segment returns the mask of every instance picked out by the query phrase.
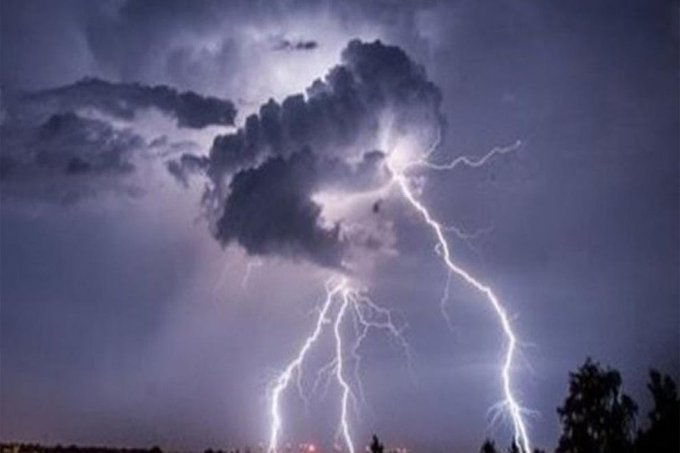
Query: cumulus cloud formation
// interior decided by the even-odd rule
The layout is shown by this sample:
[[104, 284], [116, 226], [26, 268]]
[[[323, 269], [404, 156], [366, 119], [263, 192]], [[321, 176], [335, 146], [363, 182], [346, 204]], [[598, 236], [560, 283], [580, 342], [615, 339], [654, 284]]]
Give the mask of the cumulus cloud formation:
[[268, 155], [288, 155], [308, 145], [316, 153], [353, 157], [368, 149], [379, 146], [381, 128], [387, 120], [395, 130], [417, 135], [428, 134], [443, 121], [439, 111], [441, 96], [439, 89], [428, 80], [423, 67], [416, 64], [398, 47], [386, 45], [378, 41], [371, 43], [351, 41], [342, 54], [342, 64], [331, 69], [323, 80], [317, 79], [307, 90], [306, 95], [298, 94], [289, 96], [281, 103], [271, 100], [260, 107], [259, 113], [248, 116], [244, 126], [234, 133], [216, 137], [210, 153], [210, 172], [216, 180], [238, 167], [253, 165]]
[[349, 193], [361, 192], [379, 184], [384, 150], [386, 128], [392, 137], [404, 135], [414, 138], [415, 145], [424, 147], [444, 125], [440, 110], [441, 92], [428, 78], [423, 67], [413, 62], [402, 49], [378, 41], [367, 43], [356, 40], [350, 42], [342, 53], [340, 64], [332, 68], [323, 79], [317, 79], [304, 94], [291, 95], [279, 103], [271, 99], [261, 106], [257, 114], [250, 115], [236, 132], [216, 137], [208, 157], [186, 156], [169, 164], [169, 169], [183, 182], [191, 171], [201, 170], [209, 176], [211, 185], [206, 197], [214, 222], [214, 236], [224, 244], [239, 243], [251, 254], [304, 258], [328, 267], [341, 266], [344, 252], [352, 245], [339, 224], [329, 225], [323, 218], [322, 206], [313, 200], [314, 194], [331, 188]]
[[378, 166], [382, 159], [382, 153], [377, 152], [367, 153], [359, 163], [350, 165], [339, 159], [315, 155], [307, 148], [288, 157], [276, 156], [265, 161], [262, 165], [237, 172], [230, 184], [230, 194], [225, 200], [222, 213], [215, 226], [215, 237], [223, 243], [237, 242], [251, 254], [260, 255], [276, 254], [294, 258], [299, 257], [308, 259], [320, 265], [332, 267], [340, 265], [347, 243], [347, 238], [342, 235], [339, 223], [327, 227], [322, 226], [321, 206], [311, 199], [311, 195], [322, 186], [354, 191], [374, 187], [384, 180]]

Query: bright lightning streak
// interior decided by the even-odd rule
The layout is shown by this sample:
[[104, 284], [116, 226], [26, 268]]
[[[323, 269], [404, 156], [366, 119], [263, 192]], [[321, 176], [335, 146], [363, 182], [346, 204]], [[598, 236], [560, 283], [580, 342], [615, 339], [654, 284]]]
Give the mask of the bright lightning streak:
[[477, 159], [466, 156], [460, 156], [447, 163], [441, 164], [433, 163], [427, 160], [432, 151], [428, 151], [425, 155], [426, 156], [407, 165], [408, 167], [417, 166], [422, 166], [432, 170], [451, 170], [459, 166], [463, 165], [468, 167], [477, 168], [481, 167], [486, 164], [489, 160], [498, 155], [506, 154], [515, 151], [522, 146], [522, 142], [520, 140], [509, 146], [501, 146], [495, 147], [485, 154]]
[[[501, 374], [505, 404], [513, 423], [515, 441], [525, 453], [531, 453], [531, 445], [521, 408], [513, 394], [511, 378], [511, 370], [516, 350], [517, 340], [507, 313], [499, 300], [490, 287], [482, 283], [453, 261], [447, 240], [444, 234], [444, 227], [432, 217], [429, 211], [415, 196], [403, 171], [398, 171], [388, 158], [386, 162], [388, 169], [392, 175], [392, 182], [397, 184], [401, 192], [410, 205], [419, 213], [427, 225], [430, 226], [437, 239], [438, 254], [448, 269], [484, 295], [493, 308], [498, 318], [507, 341], [507, 348]], [[459, 165], [466, 165], [472, 167], [480, 167], [495, 155], [508, 152], [522, 145], [518, 141], [514, 146], [503, 148], [495, 148], [484, 156], [476, 160], [466, 157], [458, 158], [448, 164], [442, 165], [432, 164], [423, 160], [417, 161], [402, 167], [404, 169], [416, 165], [424, 165], [429, 168], [437, 170], [450, 170]]]
[[268, 451], [270, 453], [276, 453], [278, 450], [278, 439], [282, 424], [280, 406], [280, 402], [282, 393], [288, 386], [295, 373], [301, 374], [301, 367], [308, 352], [321, 335], [324, 325], [328, 322], [328, 314], [333, 303], [334, 297], [341, 290], [343, 285], [339, 284], [329, 289], [327, 286], [327, 295], [321, 309], [313, 332], [305, 341], [297, 356], [292, 360], [281, 374], [274, 380], [273, 385], [270, 391], [271, 399], [270, 413], [271, 423], [271, 430]]
[[241, 283], [241, 287], [245, 290], [247, 286], [249, 280], [254, 269], [262, 266], [263, 262], [260, 260], [252, 260], [254, 261], [249, 261], [247, 264], [246, 270], [243, 276]]
[[[267, 453], [279, 453], [278, 442], [282, 427], [281, 398], [293, 379], [303, 400], [307, 403], [302, 384], [302, 367], [308, 353], [323, 333], [325, 325], [331, 323], [335, 342], [334, 357], [318, 371], [313, 392], [324, 375], [328, 376], [326, 388], [330, 382], [330, 376], [334, 375], [341, 392], [338, 433], [350, 453], [355, 453], [354, 444], [351, 437], [348, 408], [350, 400], [356, 402], [356, 398], [345, 372], [345, 355], [349, 355], [354, 364], [354, 378], [363, 402], [363, 392], [358, 370], [361, 359], [358, 350], [372, 328], [385, 330], [393, 336], [405, 350], [410, 365], [409, 347], [402, 335], [402, 331], [393, 324], [391, 312], [377, 305], [361, 292], [351, 286], [347, 278], [330, 279], [326, 285], [326, 298], [319, 312], [314, 330], [306, 339], [297, 354], [270, 386], [270, 406], [271, 430]], [[451, 170], [462, 165], [475, 168], [482, 166], [494, 156], [514, 151], [521, 145], [519, 141], [512, 146], [495, 148], [480, 158], [459, 157], [446, 164], [431, 163], [427, 160], [435, 150], [440, 139], [439, 134], [435, 142], [420, 159], [404, 162], [404, 155], [388, 155], [386, 166], [392, 177], [385, 189], [396, 184], [405, 199], [420, 215], [436, 236], [435, 252], [440, 256], [447, 268], [447, 284], [440, 305], [443, 314], [450, 325], [445, 309], [451, 276], [456, 275], [485, 296], [497, 316], [507, 342], [501, 375], [504, 399], [503, 404], [512, 421], [515, 442], [524, 453], [531, 453], [531, 446], [522, 409], [514, 395], [511, 378], [511, 372], [518, 342], [507, 312], [491, 288], [478, 280], [469, 272], [456, 264], [452, 258], [445, 232], [452, 231], [463, 241], [474, 237], [455, 228], [441, 224], [431, 216], [430, 212], [417, 198], [405, 173], [408, 169], [418, 166], [433, 170]], [[352, 346], [346, 354], [342, 326], [349, 309], [353, 316], [356, 337]], [[336, 301], [340, 306], [335, 309]]]
[[340, 327], [348, 307], [351, 302], [350, 299], [349, 289], [345, 287], [342, 294], [343, 297], [341, 306], [337, 315], [334, 325], [334, 332], [336, 343], [336, 357], [337, 361], [335, 369], [337, 380], [342, 389], [341, 404], [340, 427], [341, 433], [350, 453], [354, 453], [354, 448], [349, 429], [348, 412], [348, 406], [350, 395], [352, 395], [351, 388], [344, 378], [343, 369], [344, 360], [343, 359], [343, 342]]
[[450, 288], [452, 276], [452, 272], [447, 271], [447, 276], [446, 281], [440, 302], [439, 304], [441, 313], [450, 331], [454, 332], [455, 331], [454, 327], [447, 310], [448, 301], [450, 296]]
[[[304, 394], [301, 377], [303, 364], [308, 353], [323, 333], [325, 325], [331, 323], [335, 342], [335, 347], [332, 360], [318, 371], [312, 392], [315, 392], [323, 375], [334, 376], [341, 390], [340, 409], [340, 418], [338, 426], [338, 437], [342, 437], [344, 443], [350, 453], [355, 453], [354, 444], [352, 440], [349, 419], [349, 401], [356, 403], [356, 397], [346, 376], [345, 365], [347, 355], [354, 361], [354, 375], [353, 379], [358, 387], [360, 396], [363, 402], [363, 391], [359, 374], [360, 356], [359, 349], [371, 329], [385, 330], [394, 338], [404, 350], [410, 366], [410, 347], [402, 335], [403, 328], [396, 327], [390, 311], [377, 305], [361, 291], [353, 287], [347, 278], [329, 279], [326, 285], [326, 297], [319, 312], [313, 332], [309, 335], [294, 358], [272, 383], [269, 390], [271, 429], [267, 453], [275, 453], [279, 451], [278, 442], [282, 426], [281, 397], [290, 384], [294, 381], [305, 403], [307, 399]], [[346, 321], [348, 312], [353, 314], [356, 336], [352, 345], [346, 353], [342, 325]]]

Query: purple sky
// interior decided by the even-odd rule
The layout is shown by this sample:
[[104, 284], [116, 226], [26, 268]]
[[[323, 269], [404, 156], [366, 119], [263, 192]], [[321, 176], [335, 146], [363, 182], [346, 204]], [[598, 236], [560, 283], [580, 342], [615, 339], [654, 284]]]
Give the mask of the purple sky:
[[[66, 1], [4, 0], [0, 4], [0, 80], [2, 91], [0, 174], [0, 440], [163, 447], [194, 450], [265, 442], [268, 432], [266, 384], [284, 366], [314, 324], [313, 310], [323, 298], [323, 282], [349, 261], [352, 276], [403, 323], [413, 354], [412, 374], [398, 345], [382, 334], [364, 343], [362, 373], [367, 403], [354, 418], [356, 440], [376, 432], [391, 445], [407, 445], [422, 451], [476, 451], [487, 436], [506, 446], [513, 432], [505, 419], [492, 424], [489, 408], [502, 399], [498, 370], [504, 343], [495, 316], [480, 297], [454, 278], [447, 311], [454, 328], [449, 330], [438, 307], [446, 282], [431, 233], [399, 196], [370, 197], [345, 205], [343, 198], [372, 192], [374, 162], [348, 167], [348, 150], [383, 152], [373, 122], [383, 120], [384, 102], [420, 148], [441, 124], [444, 136], [433, 158], [443, 162], [461, 155], [481, 156], [493, 148], [521, 141], [522, 146], [481, 168], [419, 174], [419, 196], [442, 222], [482, 233], [467, 242], [450, 237], [455, 257], [495, 290], [506, 304], [523, 345], [513, 374], [519, 398], [539, 415], [528, 419], [535, 446], [553, 448], [560, 432], [555, 408], [565, 398], [568, 375], [589, 356], [621, 371], [626, 389], [647, 411], [645, 383], [650, 366], [679, 378], [679, 182], [678, 2], [590, 1], [312, 2]], [[285, 98], [302, 92], [337, 65], [366, 77], [351, 95], [336, 95], [319, 112], [359, 99], [365, 108], [323, 123], [312, 114], [298, 128], [293, 105], [283, 141], [213, 145], [213, 138], [247, 136], [247, 116], [258, 112], [271, 97], [286, 110]], [[314, 400], [308, 413], [293, 390], [285, 397], [285, 441], [310, 440], [327, 446], [336, 426], [337, 388]], [[291, 157], [305, 144], [317, 159], [314, 173]], [[357, 49], [341, 54], [352, 39], [396, 46]], [[234, 165], [216, 159], [210, 148], [238, 154]], [[332, 345], [325, 341], [308, 366], [311, 372]], [[333, 222], [343, 220], [343, 240], [333, 237]], [[343, 78], [323, 86], [341, 93]], [[111, 82], [81, 82], [87, 76]]]

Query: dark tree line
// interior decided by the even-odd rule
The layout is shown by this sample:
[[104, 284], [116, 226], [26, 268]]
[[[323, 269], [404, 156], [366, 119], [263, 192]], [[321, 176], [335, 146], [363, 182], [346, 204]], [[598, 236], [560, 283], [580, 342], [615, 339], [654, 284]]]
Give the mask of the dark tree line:
[[[638, 408], [636, 403], [621, 390], [622, 382], [619, 372], [613, 369], [603, 367], [589, 358], [576, 372], [570, 373], [568, 396], [557, 411], [562, 427], [562, 431], [555, 453], [680, 453], [680, 405], [676, 385], [672, 379], [654, 370], [650, 371], [650, 379], [647, 386], [653, 398], [653, 407], [647, 418], [638, 426], [637, 416]], [[500, 453], [491, 440], [487, 440], [480, 449], [480, 453]], [[511, 453], [519, 453], [518, 447], [513, 443], [507, 451]]]
[[72, 445], [64, 446], [60, 445], [52, 446], [48, 446], [31, 443], [0, 443], [0, 453], [163, 453], [159, 446], [155, 446], [148, 448], [121, 448], [98, 446], [80, 446]]
[[[653, 399], [653, 406], [645, 419], [638, 424], [638, 407], [631, 397], [623, 393], [621, 376], [617, 370], [603, 367], [589, 358], [577, 371], [569, 374], [569, 393], [557, 412], [563, 429], [555, 453], [680, 453], [680, 402], [675, 381], [655, 370], [651, 370], [647, 387]], [[121, 449], [94, 447], [59, 446], [51, 447], [28, 444], [0, 444], [0, 453], [162, 453], [161, 448], [141, 449]], [[385, 447], [375, 434], [369, 447], [370, 453], [385, 453]], [[486, 440], [479, 451], [483, 453], [501, 453], [492, 440]], [[507, 453], [523, 453], [514, 442], [506, 449]], [[205, 453], [224, 453], [207, 449]], [[531, 453], [545, 453], [539, 449]]]

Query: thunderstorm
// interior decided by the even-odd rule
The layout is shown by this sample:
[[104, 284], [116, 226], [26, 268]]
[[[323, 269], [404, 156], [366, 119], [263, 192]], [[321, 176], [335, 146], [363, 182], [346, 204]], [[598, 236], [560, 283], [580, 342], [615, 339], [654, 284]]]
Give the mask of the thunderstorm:
[[678, 0], [462, 1], [428, 0], [0, 0], [0, 453], [680, 453], [680, 303], [680, 132]]
[[[357, 398], [346, 377], [344, 340], [340, 327], [349, 309], [353, 312], [361, 328], [361, 333], [355, 341], [352, 358], [357, 366], [359, 362], [358, 348], [372, 326], [386, 329], [398, 339], [408, 352], [408, 344], [399, 330], [392, 322], [389, 311], [376, 305], [366, 296], [354, 288], [347, 278], [339, 277], [326, 282], [326, 297], [319, 312], [313, 332], [305, 341], [295, 357], [271, 384], [269, 392], [270, 398], [270, 436], [267, 451], [273, 453], [280, 451], [279, 440], [283, 424], [282, 395], [296, 376], [300, 394], [304, 399], [304, 393], [299, 384], [305, 357], [320, 337], [326, 324], [332, 324], [335, 346], [334, 357], [330, 363], [341, 392], [339, 408], [338, 435], [350, 453], [355, 453], [355, 443], [351, 437], [350, 416], [348, 409], [349, 400]], [[506, 340], [506, 348], [501, 370], [503, 400], [501, 407], [510, 417], [514, 431], [514, 441], [522, 453], [532, 453], [532, 448], [525, 416], [526, 411], [519, 403], [512, 386], [512, 371], [519, 343], [506, 309], [491, 288], [477, 279], [453, 260], [449, 243], [445, 235], [446, 226], [435, 220], [426, 206], [416, 198], [406, 173], [409, 168], [418, 165], [435, 170], [452, 170], [458, 166], [481, 167], [494, 156], [514, 151], [522, 145], [519, 141], [511, 146], [494, 148], [478, 159], [462, 156], [444, 165], [434, 164], [427, 161], [439, 142], [438, 137], [422, 159], [395, 165], [387, 154], [386, 165], [390, 175], [388, 186], [396, 186], [406, 201], [421, 217], [424, 222], [431, 230], [436, 240], [435, 251], [448, 271], [443, 304], [448, 294], [451, 275], [455, 275], [482, 294], [493, 309]], [[377, 323], [368, 321], [363, 313], [367, 310], [384, 316], [385, 321]], [[340, 306], [333, 315], [332, 310], [335, 303]], [[446, 321], [449, 326], [450, 320], [441, 306]], [[460, 237], [465, 237], [455, 230]]]

